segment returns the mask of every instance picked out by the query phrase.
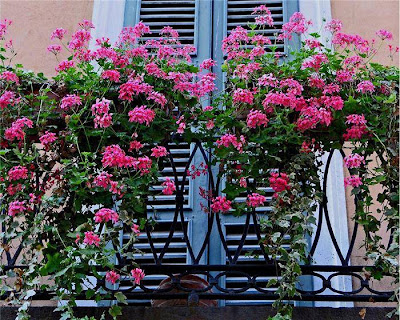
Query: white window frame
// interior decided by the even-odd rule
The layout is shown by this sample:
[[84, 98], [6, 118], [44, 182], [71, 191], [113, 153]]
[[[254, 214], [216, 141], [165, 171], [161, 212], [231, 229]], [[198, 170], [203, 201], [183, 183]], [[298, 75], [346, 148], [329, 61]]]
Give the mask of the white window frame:
[[[346, 197], [344, 183], [343, 159], [339, 151], [335, 151], [330, 164], [329, 173], [327, 177], [327, 195], [328, 200], [327, 207], [332, 228], [340, 250], [345, 255], [349, 247], [349, 234], [348, 217], [346, 205]], [[318, 32], [321, 34], [320, 41], [327, 47], [332, 48], [331, 38], [331, 34], [323, 28], [323, 21], [330, 21], [332, 17], [330, 0], [299, 0], [299, 10], [308, 19], [313, 21], [313, 25], [309, 26], [309, 33]], [[329, 234], [325, 218], [321, 232], [321, 237], [319, 238], [317, 247], [313, 258], [315, 264], [322, 265], [342, 265]], [[331, 281], [332, 287], [341, 291], [349, 292], [352, 291], [352, 281], [351, 276], [342, 276], [340, 277], [334, 277]], [[354, 307], [354, 302], [335, 302], [315, 301], [315, 307]], [[327, 163], [328, 154], [326, 153], [322, 156], [323, 168], [325, 168]], [[317, 289], [321, 286], [321, 279], [314, 279], [314, 287]], [[337, 294], [329, 290], [326, 290], [323, 294]], [[326, 277], [331, 273], [321, 273]], [[315, 215], [318, 216], [318, 208]], [[312, 238], [314, 241], [315, 231]]]

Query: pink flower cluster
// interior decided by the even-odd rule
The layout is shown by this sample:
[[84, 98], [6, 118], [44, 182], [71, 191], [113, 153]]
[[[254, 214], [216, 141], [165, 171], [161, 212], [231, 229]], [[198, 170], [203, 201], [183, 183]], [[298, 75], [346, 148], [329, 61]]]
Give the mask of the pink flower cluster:
[[60, 108], [64, 110], [68, 110], [76, 106], [81, 106], [82, 104], [81, 98], [77, 95], [76, 94], [72, 94], [70, 95], [66, 95], [61, 101]]
[[12, 141], [15, 139], [22, 141], [25, 137], [25, 132], [23, 131], [24, 127], [32, 128], [33, 126], [33, 122], [29, 119], [25, 117], [18, 119], [14, 122], [12, 123], [11, 127], [5, 130], [5, 139]]
[[364, 157], [358, 154], [350, 154], [344, 158], [345, 164], [347, 168], [358, 168], [362, 165], [360, 164], [365, 164], [365, 160]]
[[177, 125], [178, 123], [177, 133], [182, 134], [183, 134], [185, 129], [186, 129], [186, 124], [184, 116], [181, 116], [176, 122]]
[[71, 68], [75, 67], [75, 62], [72, 60], [63, 60], [65, 61], [61, 61], [57, 67], [54, 69], [58, 72], [66, 71], [67, 70]]
[[172, 195], [176, 190], [175, 182], [169, 178], [167, 176], [165, 180], [162, 184], [162, 188], [163, 187], [162, 193], [166, 195]]
[[145, 156], [144, 157], [140, 157], [138, 158], [136, 164], [135, 162], [134, 168], [137, 170], [139, 170], [141, 175], [147, 174], [149, 173], [152, 166], [152, 161], [149, 157]]
[[120, 275], [117, 272], [113, 271], [108, 271], [106, 274], [106, 278], [105, 276], [106, 281], [112, 283], [110, 284], [114, 284], [120, 279]]
[[266, 197], [257, 193], [253, 193], [249, 195], [248, 194], [247, 201], [247, 205], [248, 205], [255, 208], [256, 207], [263, 206], [266, 201]]
[[56, 134], [48, 131], [46, 131], [39, 139], [41, 143], [46, 149], [47, 150], [50, 145], [51, 144], [55, 141], [57, 140]]
[[95, 222], [98, 223], [105, 223], [109, 221], [112, 221], [113, 223], [117, 223], [119, 219], [119, 218], [118, 214], [113, 210], [106, 208], [102, 208], [95, 213]]
[[308, 26], [312, 24], [310, 20], [307, 20], [303, 14], [299, 12], [295, 12], [290, 18], [288, 23], [283, 24], [282, 29], [283, 33], [281, 33], [278, 37], [278, 39], [282, 40], [286, 38], [288, 39], [292, 39], [292, 34], [295, 33], [300, 35], [308, 31]]
[[58, 28], [54, 30], [51, 34], [50, 39], [52, 40], [57, 39], [62, 40], [65, 35], [68, 32], [64, 29], [62, 28]]
[[123, 151], [119, 145], [111, 145], [106, 147], [103, 153], [102, 163], [104, 167], [116, 167], [123, 168], [132, 167], [136, 164], [136, 160], [132, 157], [126, 155], [125, 151]]
[[357, 86], [357, 91], [363, 93], [370, 93], [374, 92], [375, 88], [375, 87], [371, 81], [361, 81]]
[[140, 229], [139, 225], [135, 224], [133, 224], [131, 228], [131, 229], [136, 236], [138, 236], [140, 233]]
[[250, 90], [246, 89], [244, 89], [238, 88], [240, 89], [236, 89], [233, 94], [233, 101], [235, 104], [244, 103], [250, 104], [250, 105], [254, 103], [254, 98], [253, 94]]
[[266, 127], [268, 123], [269, 119], [268, 121], [267, 116], [260, 111], [258, 110], [251, 110], [247, 117], [247, 126], [250, 128], [255, 128], [258, 126], [262, 126]]
[[275, 197], [277, 193], [282, 192], [286, 190], [290, 190], [289, 180], [289, 176], [285, 173], [279, 173], [273, 172], [270, 174], [271, 176], [269, 179], [270, 186], [275, 192]]
[[255, 8], [254, 9], [252, 13], [253, 15], [257, 15], [257, 17], [255, 19], [255, 23], [258, 25], [267, 25], [271, 27], [272, 27], [274, 23], [273, 20], [272, 15], [270, 11], [265, 5], [262, 5]]
[[143, 83], [141, 79], [133, 79], [135, 80], [130, 80], [120, 86], [119, 94], [119, 98], [122, 100], [132, 101], [134, 96], [136, 96], [140, 94], [150, 94], [151, 91], [152, 93], [153, 88], [152, 86], [144, 82]]
[[347, 176], [344, 180], [344, 183], [345, 187], [350, 186], [355, 188], [361, 186], [363, 184], [361, 178], [359, 176], [353, 175], [348, 177]]
[[393, 38], [393, 37], [392, 33], [384, 29], [383, 29], [376, 31], [377, 36], [383, 40], [392, 40]]
[[28, 177], [28, 170], [26, 167], [20, 166], [15, 166], [9, 170], [8, 173], [8, 177], [9, 181], [13, 181], [23, 179], [27, 179]]
[[17, 104], [18, 103], [20, 99], [16, 99], [15, 93], [11, 91], [4, 91], [4, 92], [0, 97], [0, 109], [4, 110], [5, 109], [9, 106], [13, 106]]
[[12, 217], [20, 213], [26, 212], [27, 208], [25, 205], [25, 201], [12, 201], [14, 202], [10, 202], [8, 208], [8, 215]]
[[99, 247], [100, 246], [100, 242], [101, 240], [99, 236], [92, 231], [88, 231], [84, 233], [85, 237], [84, 238], [84, 244], [91, 245], [95, 245], [93, 246]]
[[0, 79], [10, 82], [15, 82], [13, 83], [19, 84], [19, 80], [18, 76], [14, 73], [10, 71], [3, 71], [0, 75]]
[[361, 139], [361, 137], [368, 133], [368, 130], [366, 124], [366, 120], [364, 116], [365, 115], [354, 114], [350, 114], [352, 115], [347, 116], [346, 124], [350, 124], [351, 126], [350, 127], [346, 129], [346, 133], [342, 134], [345, 140], [356, 139]]
[[212, 59], [207, 59], [203, 61], [200, 65], [200, 69], [210, 69], [214, 66], [216, 65], [216, 61], [215, 61]]
[[134, 282], [136, 285], [140, 285], [140, 282], [144, 279], [145, 275], [144, 271], [143, 270], [139, 268], [134, 268], [136, 269], [131, 270], [131, 274], [134, 279]]
[[151, 152], [152, 150], [151, 156], [158, 158], [166, 156], [168, 153], [166, 148], [162, 146], [158, 146], [151, 149]]
[[325, 64], [329, 62], [328, 57], [323, 53], [318, 53], [308, 58], [304, 61], [302, 65], [302, 69], [310, 68], [316, 71], [317, 71], [321, 68], [322, 64]]
[[211, 210], [215, 213], [223, 213], [230, 212], [228, 211], [232, 208], [230, 200], [227, 200], [227, 198], [222, 196], [215, 197], [217, 198], [212, 199]]
[[112, 125], [112, 114], [109, 113], [111, 101], [104, 98], [102, 100], [96, 99], [96, 103], [91, 106], [92, 114], [95, 118], [94, 119], [94, 127], [97, 128], [106, 128]]
[[102, 72], [101, 78], [111, 80], [109, 81], [115, 82], [119, 82], [120, 80], [120, 72], [116, 70], [106, 70]]
[[109, 188], [108, 190], [113, 193], [118, 195], [122, 195], [122, 186], [118, 186], [118, 182], [110, 179], [114, 176], [106, 172], [101, 172], [93, 181], [94, 186], [96, 186], [101, 187], [105, 189]]
[[152, 110], [147, 108], [147, 107], [143, 105], [139, 107], [136, 107], [128, 113], [130, 122], [134, 122], [142, 124], [145, 123], [147, 127], [153, 121], [155, 117], [155, 112]]
[[227, 133], [220, 137], [216, 142], [218, 148], [221, 148], [219, 147], [223, 146], [227, 148], [231, 146], [231, 145], [235, 148], [240, 152], [243, 152], [243, 147], [246, 141], [243, 135], [241, 135], [239, 139], [234, 135], [233, 134], [229, 134]]
[[8, 27], [12, 24], [12, 21], [7, 19], [5, 19], [0, 21], [0, 39], [3, 40], [5, 35], [7, 32]]
[[332, 19], [331, 21], [326, 23], [325, 28], [327, 30], [331, 32], [331, 33], [335, 33], [340, 31], [342, 29], [343, 25], [341, 21], [337, 19]]
[[56, 55], [60, 52], [61, 52], [62, 48], [60, 45], [52, 44], [53, 45], [49, 45], [47, 48], [48, 51]]

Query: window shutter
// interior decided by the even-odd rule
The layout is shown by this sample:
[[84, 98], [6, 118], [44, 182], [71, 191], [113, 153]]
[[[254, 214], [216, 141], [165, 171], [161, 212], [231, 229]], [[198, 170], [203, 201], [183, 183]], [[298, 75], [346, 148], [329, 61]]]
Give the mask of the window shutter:
[[141, 0], [141, 3], [139, 20], [150, 27], [153, 33], [152, 35], [149, 35], [144, 38], [145, 40], [152, 39], [158, 39], [159, 31], [165, 26], [170, 26], [179, 32], [181, 43], [196, 46], [197, 44], [195, 33], [197, 30], [196, 25], [197, 21], [196, 16], [196, 0], [163, 0], [159, 1], [147, 0]]
[[[284, 21], [284, 0], [272, 1], [249, 1], [227, 0], [227, 24], [226, 33], [229, 34], [235, 28], [239, 26], [246, 28], [249, 22], [253, 23], [255, 17], [252, 13], [254, 8], [261, 5], [266, 5], [271, 12], [274, 22], [274, 27], [265, 26], [264, 30], [257, 30], [257, 33], [259, 33], [270, 38], [270, 39], [273, 44], [277, 34], [281, 33], [281, 28]], [[283, 43], [277, 43], [277, 52], [285, 52], [285, 47]]]
[[[196, 52], [193, 56], [195, 63], [211, 56], [211, 0], [127, 0], [126, 5], [124, 19], [124, 26], [132, 26], [141, 21], [150, 27], [152, 34], [147, 35], [142, 39], [146, 40], [159, 38], [159, 31], [165, 26], [172, 26], [179, 34], [182, 45], [192, 45], [196, 48]], [[201, 33], [199, 31], [201, 25]]]
[[[150, 27], [152, 34], [146, 36], [142, 40], [158, 39], [160, 30], [165, 26], [170, 26], [178, 31], [182, 45], [193, 45], [196, 49], [196, 53], [192, 56], [193, 64], [198, 65], [200, 61], [211, 57], [211, 0], [127, 0], [124, 19], [124, 26], [132, 26], [141, 21]], [[160, 195], [162, 188], [161, 184], [168, 178], [174, 180], [173, 168], [166, 158], [157, 183], [150, 187], [151, 194], [148, 199], [148, 217], [154, 219], [156, 223], [150, 234], [158, 256], [166, 244], [175, 213], [176, 201], [175, 195]], [[190, 176], [186, 176], [184, 187], [184, 212], [185, 220], [183, 224], [195, 256], [199, 251], [207, 230], [207, 215], [201, 211], [199, 204], [201, 200], [198, 194], [199, 187], [208, 188], [206, 176], [202, 176], [192, 180]], [[180, 216], [178, 218], [173, 237], [162, 260], [162, 264], [192, 264], [193, 260], [185, 240]], [[170, 143], [168, 147], [173, 159], [179, 182], [182, 181], [194, 144], [182, 143]], [[134, 245], [133, 252], [133, 258], [140, 264], [154, 264], [155, 260], [153, 256], [147, 234], [143, 231]], [[166, 275], [156, 275], [152, 274], [145, 277], [143, 285], [153, 289], [157, 288], [161, 281], [165, 279]], [[199, 166], [204, 160], [198, 150], [189, 165]], [[130, 278], [121, 279], [121, 288], [127, 288], [131, 285]], [[122, 243], [128, 241], [129, 233], [122, 234]], [[149, 304], [151, 301], [129, 301], [135, 304]], [[207, 255], [205, 253], [200, 263], [206, 264]], [[201, 21], [201, 32], [199, 32], [199, 25]], [[141, 291], [140, 287], [134, 290]]]
[[[246, 28], [248, 24], [254, 22], [253, 8], [265, 4], [271, 12], [274, 22], [274, 27], [267, 27], [263, 30], [257, 31], [270, 38], [273, 45], [277, 36], [282, 30], [282, 25], [287, 22], [292, 14], [298, 10], [297, 1], [287, 0], [222, 0], [213, 2], [213, 59], [217, 61], [217, 66], [224, 64], [224, 56], [221, 47], [222, 40], [235, 28], [239, 26]], [[238, 217], [228, 214], [224, 214], [220, 216], [229, 256], [233, 257], [237, 254], [235, 263], [239, 265], [248, 263], [257, 264], [265, 264], [262, 248], [256, 234], [253, 216], [250, 216], [249, 227], [241, 252], [237, 252], [244, 232], [244, 226], [248, 218], [248, 214]], [[240, 275], [231, 274], [220, 278], [220, 287], [236, 290], [246, 287], [248, 278]], [[210, 248], [209, 264], [232, 264], [222, 245], [216, 245]], [[273, 195], [273, 190], [265, 185], [261, 184], [256, 188], [263, 192], [267, 198], [266, 206], [256, 208], [257, 219], [267, 219], [271, 209], [269, 205]], [[272, 304], [274, 301], [250, 300], [223, 300], [222, 305], [251, 305]], [[277, 51], [288, 55], [288, 46], [295, 47], [297, 39], [290, 42], [277, 43]], [[223, 89], [224, 74], [216, 67], [217, 77], [217, 85], [219, 89]], [[269, 277], [257, 277], [257, 285], [264, 289]], [[221, 242], [218, 233], [213, 231], [211, 243], [216, 244]], [[242, 193], [233, 201], [241, 203], [246, 201], [247, 193]], [[245, 292], [251, 293], [257, 290], [252, 288]], [[275, 287], [271, 287], [272, 292]]]
[[[160, 195], [161, 191], [164, 188], [160, 185], [168, 178], [175, 182], [173, 169], [169, 160], [164, 158], [163, 168], [160, 172], [160, 175], [158, 179], [158, 183], [150, 187], [151, 194], [148, 198], [148, 210], [167, 210], [174, 211], [176, 202], [175, 201], [175, 194], [171, 195]], [[191, 145], [187, 143], [176, 144], [171, 142], [168, 146], [169, 152], [171, 153], [173, 160], [179, 183], [182, 182], [185, 171], [191, 152]], [[184, 198], [184, 209], [188, 209], [192, 207], [191, 194], [192, 184], [191, 180], [186, 178], [184, 182], [184, 190], [183, 194]]]
[[[124, 21], [124, 26], [133, 25], [140, 21], [150, 26], [153, 33], [144, 39], [157, 38], [159, 30], [164, 26], [171, 26], [179, 32], [183, 44], [194, 45], [197, 51], [193, 58], [195, 64], [210, 57], [217, 61], [217, 66], [225, 62], [221, 47], [222, 40], [238, 25], [245, 26], [255, 18], [251, 14], [254, 7], [264, 4], [269, 8], [273, 16], [276, 28], [267, 28], [262, 32], [272, 40], [281, 31], [281, 27], [297, 9], [297, 1], [285, 0], [252, 1], [234, 0], [127, 0]], [[175, 196], [160, 196], [161, 184], [167, 177], [173, 178], [172, 167], [167, 164], [160, 173], [159, 183], [151, 187], [153, 194], [149, 198], [148, 216], [156, 220], [157, 224], [151, 234], [157, 253], [161, 251], [165, 244], [173, 219], [175, 208]], [[201, 211], [199, 204], [205, 201], [199, 195], [199, 186], [208, 189], [207, 177], [199, 177], [194, 180], [188, 178], [184, 194], [184, 210], [185, 220], [184, 225], [196, 256], [207, 232], [207, 215]], [[220, 215], [222, 228], [230, 256], [234, 256], [241, 240], [247, 216], [238, 217], [228, 214]], [[249, 228], [242, 250], [238, 253], [237, 264], [254, 263], [265, 263], [262, 250], [255, 232], [256, 225], [251, 217]], [[176, 229], [171, 245], [163, 259], [163, 263], [180, 264], [192, 263], [183, 235], [182, 230]], [[230, 262], [222, 244], [215, 222], [211, 232], [210, 245], [199, 264], [229, 264]], [[188, 144], [171, 145], [169, 147], [178, 169], [178, 176], [181, 178], [193, 147]], [[133, 257], [140, 263], [154, 263], [146, 233], [142, 233], [134, 247], [143, 253], [136, 252]], [[247, 277], [231, 275], [220, 278], [220, 287], [235, 289], [246, 287]], [[143, 283], [155, 289], [165, 275], [151, 275], [146, 277]], [[269, 301], [227, 301], [221, 301], [221, 305], [260, 304], [273, 303]], [[258, 219], [267, 218], [270, 208], [267, 202], [265, 207], [256, 209]], [[223, 76], [218, 66], [217, 68], [217, 88], [223, 89]], [[204, 161], [198, 151], [191, 163], [197, 166]], [[274, 191], [261, 185], [260, 189], [265, 191], [269, 202]], [[258, 277], [256, 283], [264, 289], [268, 278]], [[288, 42], [278, 46], [278, 52], [287, 53]], [[246, 201], [246, 194], [242, 194], [234, 200], [240, 202]], [[121, 286], [129, 285], [127, 278], [121, 281]], [[122, 235], [122, 242], [127, 240], [128, 235]], [[179, 220], [177, 227], [182, 226]]]
[[[266, 26], [264, 30], [257, 31], [269, 37], [273, 45], [277, 35], [282, 32], [282, 25], [287, 22], [293, 13], [299, 10], [297, 0], [218, 0], [213, 3], [213, 59], [217, 61], [219, 67], [224, 61], [224, 56], [221, 47], [222, 40], [235, 28], [238, 26], [246, 27], [250, 23], [254, 22], [254, 15], [251, 14], [256, 6], [265, 5], [270, 10], [275, 23], [274, 27], [270, 27]], [[289, 54], [288, 50], [289, 46], [292, 48], [297, 48], [299, 44], [298, 36], [294, 36], [292, 40], [279, 43], [277, 43], [277, 51], [283, 54]], [[217, 87], [222, 90], [224, 77], [220, 68], [216, 68], [217, 78]]]

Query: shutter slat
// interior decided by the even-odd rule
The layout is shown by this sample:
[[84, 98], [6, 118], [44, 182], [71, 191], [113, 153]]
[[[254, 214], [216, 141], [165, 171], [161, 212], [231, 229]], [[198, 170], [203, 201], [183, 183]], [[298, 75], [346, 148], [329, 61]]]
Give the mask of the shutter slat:
[[141, 2], [142, 6], [145, 5], [173, 5], [171, 4], [178, 5], [191, 5], [195, 4], [195, 0], [160, 0], [156, 1], [152, 0], [142, 0]]
[[152, 13], [157, 12], [164, 12], [167, 10], [171, 12], [180, 12], [193, 11], [194, 9], [190, 7], [170, 7], [166, 8], [162, 7], [160, 8], [142, 8], [141, 11], [142, 13], [146, 13], [148, 12]]
[[[159, 14], [155, 15], [151, 14], [141, 14], [141, 18], [146, 19], [155, 19], [162, 20], [171, 19], [171, 20], [175, 18], [178, 19], [189, 19], [193, 20], [195, 16], [194, 14], [172, 14], [174, 15], [168, 14]], [[168, 10], [168, 8], [165, 9]], [[166, 24], [168, 23], [167, 21]]]
[[[240, 13], [244, 11], [244, 10], [248, 11], [247, 10], [251, 11], [255, 8], [253, 7], [239, 8], [235, 8], [233, 7], [228, 9], [228, 13], [233, 12], [238, 12]], [[283, 9], [284, 8], [280, 6], [278, 7], [271, 7], [269, 8], [271, 12], [271, 13], [277, 11], [282, 11]]]
[[231, 5], [246, 5], [250, 6], [251, 5], [253, 9], [256, 6], [264, 4], [265, 5], [268, 7], [273, 4], [282, 4], [283, 1], [281, 0], [269, 0], [259, 1], [261, 0], [255, 1], [250, 0], [242, 1], [244, 0], [238, 1], [232, 0], [228, 0], [228, 4]]
[[[152, 40], [157, 40], [161, 37], [157, 35], [162, 28], [166, 26], [170, 26], [177, 30], [180, 35], [179, 39], [183, 45], [195, 45], [195, 35], [196, 7], [196, 0], [186, 1], [172, 1], [170, 0], [162, 1], [141, 0], [140, 16], [140, 20], [152, 29], [152, 35], [145, 35], [142, 39], [143, 41]], [[157, 30], [153, 30], [154, 26]]]
[[[264, 28], [254, 31], [258, 34], [268, 35], [272, 43], [275, 43], [276, 35], [281, 33], [281, 26], [284, 22], [284, 15], [283, 0], [277, 1], [267, 1], [263, 0], [255, 1], [247, 1], [227, 0], [227, 34], [229, 35], [232, 30], [239, 26], [246, 28], [249, 23], [254, 23], [255, 15], [251, 15], [255, 7], [261, 5], [265, 5], [271, 12], [272, 17], [274, 21], [274, 27], [264, 26]], [[277, 52], [285, 52], [285, 46], [283, 43], [276, 46], [265, 46], [266, 49], [270, 49], [274, 47]], [[247, 49], [252, 49], [255, 45], [249, 45], [244, 47]]]

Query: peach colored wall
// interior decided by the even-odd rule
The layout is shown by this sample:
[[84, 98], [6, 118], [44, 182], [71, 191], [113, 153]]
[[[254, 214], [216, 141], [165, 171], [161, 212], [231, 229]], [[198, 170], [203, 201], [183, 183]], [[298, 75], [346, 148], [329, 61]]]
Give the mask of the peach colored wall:
[[[93, 0], [66, 0], [62, 1], [52, 0], [0, 0], [0, 15], [1, 19], [7, 18], [13, 21], [13, 23], [9, 30], [9, 34], [13, 40], [13, 43], [17, 53], [15, 60], [19, 63], [23, 64], [25, 68], [44, 73], [48, 76], [55, 75], [54, 69], [57, 64], [55, 57], [46, 50], [47, 46], [57, 42], [50, 40], [50, 35], [53, 30], [58, 27], [62, 27], [68, 30], [69, 34], [77, 28], [77, 24], [84, 19], [92, 20]], [[62, 59], [66, 57], [66, 52], [61, 57]]]
[[[392, 43], [394, 47], [399, 45], [399, 1], [387, 0], [382, 1], [374, 0], [365, 0], [361, 1], [357, 0], [331, 0], [332, 17], [340, 20], [344, 23], [343, 33], [359, 34], [366, 39], [376, 38], [375, 32], [380, 29], [385, 29], [393, 32], [393, 39]], [[351, 258], [352, 265], [361, 265], [365, 263], [365, 250], [362, 246], [364, 237], [363, 232], [360, 228], [355, 242], [355, 246]], [[355, 209], [354, 200], [350, 193], [351, 189], [346, 189], [349, 229], [349, 237], [351, 237], [354, 225], [353, 217]], [[389, 57], [387, 47], [382, 47], [381, 50], [374, 59], [377, 62], [387, 65], [399, 65], [398, 54], [393, 62]], [[372, 287], [379, 290], [390, 290], [391, 282], [388, 278], [383, 281], [372, 281]], [[385, 306], [385, 304], [375, 303], [357, 303], [356, 306]], [[380, 191], [379, 186], [371, 189], [374, 200]], [[380, 234], [386, 244], [389, 239], [389, 234], [383, 231]], [[357, 289], [357, 281], [355, 281], [353, 289]], [[376, 212], [377, 206], [375, 206], [370, 209]], [[370, 165], [374, 166], [376, 161]], [[381, 216], [375, 215], [379, 219]]]
[[[331, 0], [332, 18], [338, 19], [342, 21], [344, 25], [343, 32], [354, 34], [358, 34], [367, 39], [376, 38], [375, 32], [380, 29], [385, 29], [391, 31], [393, 34], [393, 46], [399, 46], [399, 0]], [[381, 52], [376, 57], [375, 61], [388, 65], [398, 65], [398, 54], [395, 62], [388, 57], [386, 48], [382, 48]]]

